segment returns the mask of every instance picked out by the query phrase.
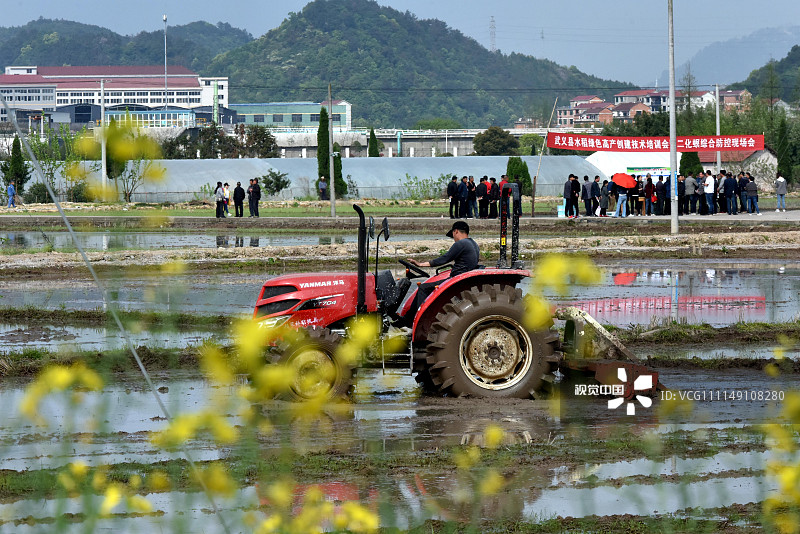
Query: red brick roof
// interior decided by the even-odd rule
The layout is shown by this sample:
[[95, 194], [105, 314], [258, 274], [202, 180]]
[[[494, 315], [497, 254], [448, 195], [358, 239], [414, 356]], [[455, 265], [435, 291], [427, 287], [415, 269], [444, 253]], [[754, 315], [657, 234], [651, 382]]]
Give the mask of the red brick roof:
[[[721, 151], [721, 162], [740, 162], [744, 161], [757, 152], [755, 151]], [[704, 152], [697, 152], [701, 163], [716, 163], [716, 151], [706, 151]]]
[[615, 96], [644, 96], [649, 94], [653, 91], [652, 90], [646, 89], [642, 90], [630, 90], [615, 94]]
[[[162, 76], [161, 78], [118, 78], [108, 79], [105, 84], [105, 91], [111, 90], [145, 88], [164, 88], [164, 80]], [[99, 89], [99, 80], [80, 78], [56, 78], [43, 80], [46, 83], [56, 83], [58, 90], [83, 89]], [[199, 82], [196, 78], [168, 77], [167, 81], [168, 89], [185, 88], [200, 88]]]
[[9, 84], [19, 84], [23, 85], [38, 84], [44, 84], [55, 85], [56, 81], [54, 80], [46, 79], [38, 75], [14, 75], [0, 74], [0, 84], [4, 85]]
[[[164, 75], [164, 65], [151, 65], [147, 66], [37, 66], [38, 75], [45, 76], [125, 76], [131, 77]], [[174, 65], [168, 65], [167, 70], [168, 75], [181, 76], [198, 76], [194, 72], [182, 66]]]
[[587, 101], [595, 98], [599, 98], [599, 96], [597, 95], [581, 95], [573, 97], [569, 100], [572, 101]]
[[592, 103], [585, 103], [574, 106], [572, 109], [574, 109], [582, 111], [586, 111], [598, 109], [603, 109], [613, 105], [612, 103], [604, 102], [596, 102]]

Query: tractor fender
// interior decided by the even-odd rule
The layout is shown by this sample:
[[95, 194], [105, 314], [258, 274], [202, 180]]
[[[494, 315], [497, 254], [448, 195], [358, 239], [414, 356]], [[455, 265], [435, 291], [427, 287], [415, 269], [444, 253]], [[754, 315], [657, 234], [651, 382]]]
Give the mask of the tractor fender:
[[486, 284], [499, 284], [515, 286], [525, 278], [531, 276], [530, 271], [523, 269], [512, 269], [485, 268], [472, 270], [442, 281], [422, 304], [415, 317], [412, 330], [412, 342], [426, 341], [428, 329], [442, 309], [454, 297], [460, 295], [464, 290]]

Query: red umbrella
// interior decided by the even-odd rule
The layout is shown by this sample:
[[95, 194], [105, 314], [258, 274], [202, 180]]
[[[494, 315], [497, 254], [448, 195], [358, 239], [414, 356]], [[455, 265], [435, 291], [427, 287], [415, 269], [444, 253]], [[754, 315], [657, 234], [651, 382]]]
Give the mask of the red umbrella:
[[636, 187], [637, 183], [636, 179], [632, 176], [628, 174], [622, 173], [617, 173], [612, 176], [612, 181], [617, 185], [624, 188], [629, 188]]
[[627, 273], [619, 273], [614, 276], [614, 285], [629, 285], [633, 283], [637, 277], [637, 273], [625, 272]]

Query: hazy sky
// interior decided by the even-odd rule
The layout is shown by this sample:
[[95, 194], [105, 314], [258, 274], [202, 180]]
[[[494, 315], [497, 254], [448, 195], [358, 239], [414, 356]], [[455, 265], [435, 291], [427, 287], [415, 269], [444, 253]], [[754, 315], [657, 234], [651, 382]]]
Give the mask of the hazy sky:
[[[656, 76], [668, 67], [667, 30], [667, 1], [639, 0], [548, 2], [541, 1], [505, 0], [494, 2], [483, 0], [377, 0], [380, 4], [413, 13], [420, 19], [437, 18], [489, 47], [490, 16], [495, 18], [497, 48], [505, 52], [518, 52], [552, 60], [565, 66], [574, 65], [585, 72], [603, 77], [642, 84], [654, 84]], [[182, 24], [198, 20], [225, 22], [248, 31], [258, 37], [280, 24], [290, 11], [301, 11], [307, 0], [192, 0], [141, 0], [135, 1], [103, 0], [3, 0], [4, 6], [0, 26], [18, 26], [38, 17], [66, 19], [103, 26], [126, 35], [163, 28], [162, 14], [167, 13], [169, 24]], [[692, 2], [678, 0], [674, 2], [676, 67], [687, 60], [705, 45], [737, 36], [742, 36], [761, 28], [797, 24], [800, 19], [800, 3], [796, 0], [771, 0], [765, 4], [748, 0], [699, 0]], [[714, 83], [695, 71], [698, 84]], [[659, 85], [665, 85], [667, 80], [659, 80]], [[754, 41], [753, 47], [764, 46]]]

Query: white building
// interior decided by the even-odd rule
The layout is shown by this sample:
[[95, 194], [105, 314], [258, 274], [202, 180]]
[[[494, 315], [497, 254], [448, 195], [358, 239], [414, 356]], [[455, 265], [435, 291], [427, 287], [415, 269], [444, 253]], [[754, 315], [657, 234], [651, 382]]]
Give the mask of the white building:
[[[201, 77], [192, 71], [180, 66], [168, 66], [165, 80], [164, 66], [66, 66], [62, 67], [34, 66], [8, 66], [0, 77], [0, 91], [6, 98], [10, 107], [14, 109], [52, 111], [58, 106], [77, 104], [101, 104], [101, 80], [104, 80], [104, 98], [106, 106], [133, 104], [152, 106], [165, 106], [165, 85], [166, 87], [166, 104], [189, 109], [211, 105], [215, 102], [224, 107], [228, 106], [229, 85], [227, 77]], [[0, 113], [0, 121], [7, 121], [6, 113]]]

